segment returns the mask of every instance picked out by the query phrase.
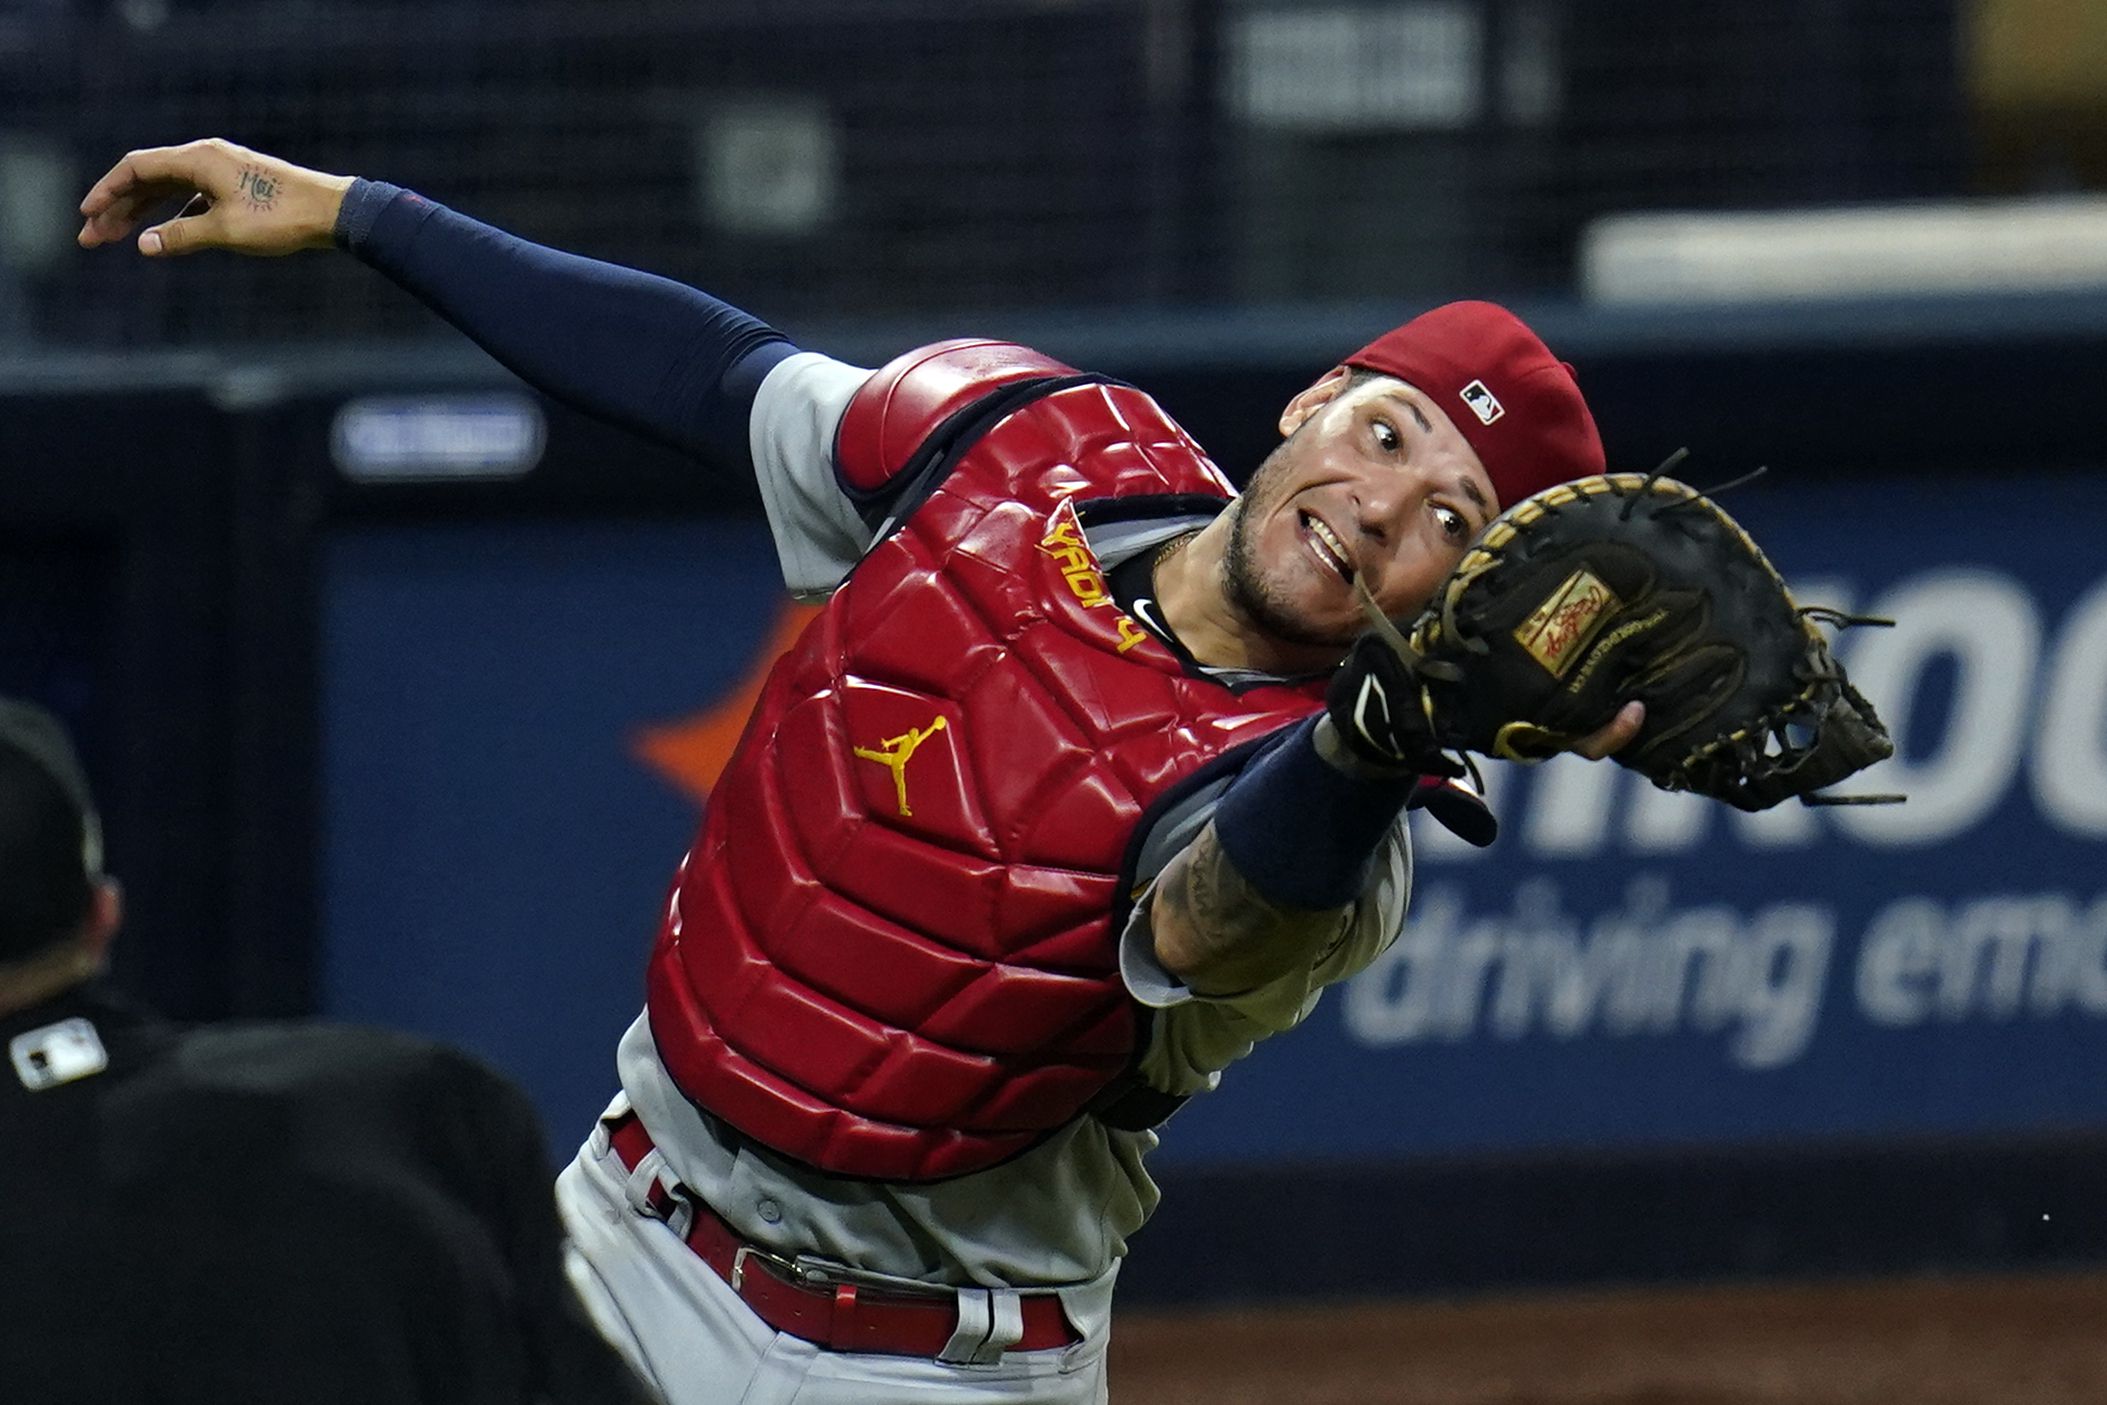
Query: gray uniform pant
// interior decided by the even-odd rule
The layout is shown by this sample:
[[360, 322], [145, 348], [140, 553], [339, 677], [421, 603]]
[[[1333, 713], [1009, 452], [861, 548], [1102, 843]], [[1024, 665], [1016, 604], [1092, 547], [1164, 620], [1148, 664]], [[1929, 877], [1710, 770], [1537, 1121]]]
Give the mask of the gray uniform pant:
[[[567, 1263], [571, 1279], [600, 1328], [670, 1405], [988, 1405], [1105, 1405], [1107, 1329], [1062, 1350], [1007, 1353], [993, 1365], [953, 1365], [917, 1358], [832, 1351], [770, 1328], [662, 1221], [636, 1212], [627, 1193], [628, 1174], [602, 1135], [595, 1135], [558, 1178], [557, 1195], [570, 1240]], [[1077, 1291], [1110, 1297], [1113, 1274], [1108, 1276]], [[1110, 1313], [1100, 1310], [1086, 1316], [1103, 1323]]]

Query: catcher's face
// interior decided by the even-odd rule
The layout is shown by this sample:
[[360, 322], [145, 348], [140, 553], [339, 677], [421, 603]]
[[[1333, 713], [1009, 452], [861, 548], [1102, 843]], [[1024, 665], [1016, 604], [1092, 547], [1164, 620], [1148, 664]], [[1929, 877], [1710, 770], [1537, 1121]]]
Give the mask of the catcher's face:
[[1256, 625], [1286, 644], [1345, 648], [1366, 626], [1351, 581], [1358, 571], [1385, 613], [1393, 617], [1416, 615], [1499, 507], [1492, 483], [1477, 455], [1447, 415], [1418, 389], [1392, 377], [1357, 379], [1340, 367], [1291, 400], [1279, 423], [1286, 440], [1263, 463], [1238, 504], [1226, 561], [1229, 586], [1238, 608]]

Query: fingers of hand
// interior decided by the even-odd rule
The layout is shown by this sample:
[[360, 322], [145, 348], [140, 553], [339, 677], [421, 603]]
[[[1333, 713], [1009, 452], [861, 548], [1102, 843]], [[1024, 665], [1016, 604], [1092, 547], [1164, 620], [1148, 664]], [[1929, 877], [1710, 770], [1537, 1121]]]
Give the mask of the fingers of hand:
[[144, 215], [155, 206], [188, 192], [189, 187], [169, 184], [134, 185], [105, 203], [100, 209], [88, 215], [78, 237], [81, 244], [90, 248], [124, 239], [135, 229]]
[[148, 148], [128, 152], [90, 188], [79, 208], [84, 216], [93, 217], [120, 202], [135, 200], [143, 187], [164, 186], [198, 186], [203, 173], [205, 151], [202, 143], [192, 143], [182, 147]]
[[1598, 760], [1614, 754], [1632, 741], [1643, 727], [1645, 712], [1644, 705], [1636, 700], [1625, 704], [1614, 719], [1604, 727], [1586, 737], [1574, 747], [1576, 753], [1590, 760]]
[[229, 147], [215, 139], [170, 147], [142, 149], [128, 153], [92, 186], [78, 207], [85, 221], [77, 242], [91, 248], [127, 237], [147, 210], [161, 202], [193, 191], [215, 200], [223, 196], [235, 170]]

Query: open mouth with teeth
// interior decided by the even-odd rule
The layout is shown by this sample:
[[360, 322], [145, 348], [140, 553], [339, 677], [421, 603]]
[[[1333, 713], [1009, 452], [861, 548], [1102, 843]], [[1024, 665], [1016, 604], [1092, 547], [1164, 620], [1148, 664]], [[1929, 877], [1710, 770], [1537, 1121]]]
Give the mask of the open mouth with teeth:
[[1355, 568], [1344, 545], [1330, 528], [1320, 519], [1307, 512], [1299, 512], [1299, 519], [1307, 541], [1315, 556], [1339, 575], [1341, 579], [1350, 583], [1354, 579]]

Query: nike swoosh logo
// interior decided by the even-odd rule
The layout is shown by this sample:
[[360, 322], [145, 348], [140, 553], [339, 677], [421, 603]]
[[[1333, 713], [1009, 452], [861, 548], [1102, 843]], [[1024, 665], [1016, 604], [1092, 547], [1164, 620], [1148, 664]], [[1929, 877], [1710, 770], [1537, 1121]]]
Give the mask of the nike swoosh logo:
[[1398, 750], [1370, 726], [1370, 709], [1380, 712], [1380, 726], [1388, 733], [1391, 717], [1387, 692], [1375, 677], [1369, 676], [1363, 680], [1353, 713], [1355, 727], [1378, 753], [1400, 760], [1404, 759]]

